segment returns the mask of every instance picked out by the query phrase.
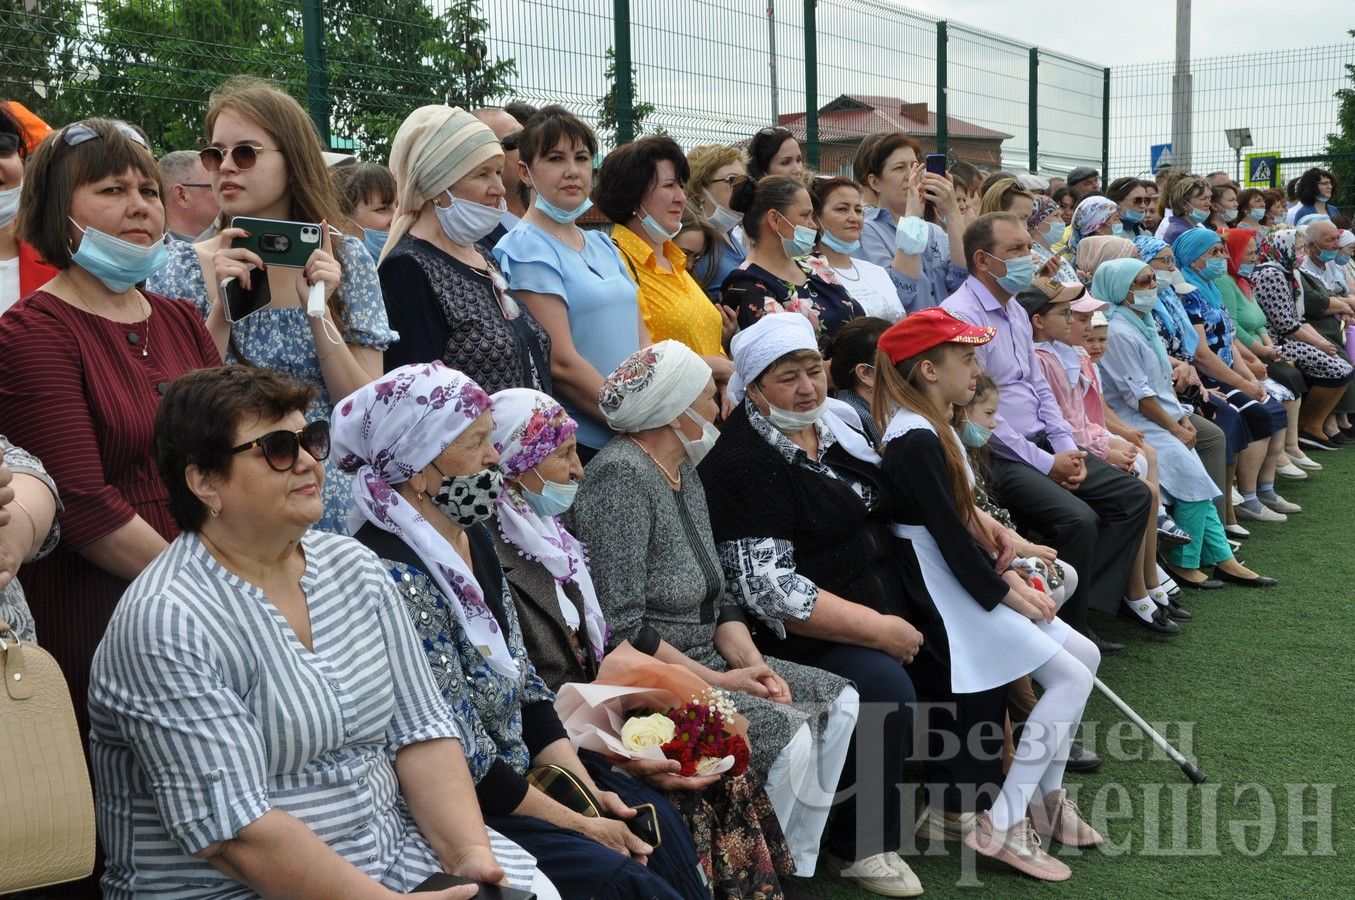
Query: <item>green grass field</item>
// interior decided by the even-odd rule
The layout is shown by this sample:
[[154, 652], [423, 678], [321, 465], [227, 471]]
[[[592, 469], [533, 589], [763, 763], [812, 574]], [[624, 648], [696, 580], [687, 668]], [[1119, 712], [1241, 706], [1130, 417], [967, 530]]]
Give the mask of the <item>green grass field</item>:
[[[1125, 622], [1094, 615], [1092, 626], [1104, 637], [1129, 644], [1126, 653], [1103, 660], [1100, 677], [1150, 723], [1170, 723], [1164, 733], [1210, 776], [1206, 785], [1195, 787], [1099, 694], [1094, 694], [1084, 720], [1105, 763], [1098, 775], [1067, 778], [1085, 814], [1107, 839], [1110, 852], [1054, 850], [1073, 868], [1073, 879], [1058, 886], [1035, 882], [952, 845], [945, 856], [908, 856], [929, 897], [971, 896], [982, 890], [1001, 897], [1063, 897], [1154, 896], [1201, 898], [1348, 896], [1354, 894], [1355, 817], [1348, 808], [1355, 767], [1351, 661], [1355, 646], [1355, 565], [1345, 531], [1355, 509], [1355, 449], [1314, 454], [1326, 468], [1303, 482], [1280, 481], [1279, 492], [1305, 508], [1284, 524], [1254, 525], [1239, 555], [1256, 571], [1281, 579], [1278, 587], [1264, 591], [1233, 587], [1211, 592], [1186, 591], [1183, 602], [1196, 615], [1177, 639], [1155, 639]], [[821, 869], [810, 889], [827, 899], [874, 896]], [[1183, 726], [1189, 736], [1189, 750], [1182, 746]]]

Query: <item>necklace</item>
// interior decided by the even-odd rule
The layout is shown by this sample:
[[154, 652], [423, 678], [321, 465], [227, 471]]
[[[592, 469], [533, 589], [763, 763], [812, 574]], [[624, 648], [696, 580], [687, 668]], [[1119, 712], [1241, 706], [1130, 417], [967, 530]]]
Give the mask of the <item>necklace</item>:
[[[848, 260], [851, 264], [849, 269], [839, 269], [834, 266], [834, 271], [836, 275], [844, 280], [852, 282], [858, 282], [861, 278], [860, 272], [855, 262]], [[846, 272], [853, 273], [849, 276]]]
[[[149, 304], [138, 290], [137, 294], [139, 311], [143, 302], [146, 304], [146, 312], [141, 324], [145, 334], [144, 341], [134, 332], [128, 331], [127, 336], [128, 343], [134, 345], [140, 341], [141, 345], [140, 356], [144, 358], [148, 357], [150, 342], [150, 329], [149, 320], [153, 311]], [[103, 316], [93, 310], [74, 281], [67, 274], [66, 282], [71, 288], [81, 307], [92, 316], [108, 319], [107, 315]]]
[[630, 440], [645, 453], [645, 454], [660, 470], [670, 484], [674, 485], [675, 489], [681, 490], [681, 471], [675, 476], [651, 453], [647, 447], [632, 435], [626, 435]]

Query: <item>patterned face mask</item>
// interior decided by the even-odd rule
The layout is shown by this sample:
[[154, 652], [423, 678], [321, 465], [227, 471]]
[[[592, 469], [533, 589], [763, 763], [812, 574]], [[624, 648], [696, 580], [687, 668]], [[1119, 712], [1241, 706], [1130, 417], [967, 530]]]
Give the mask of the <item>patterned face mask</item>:
[[431, 498], [433, 503], [453, 522], [465, 528], [488, 519], [493, 515], [496, 501], [502, 491], [503, 475], [499, 468], [493, 467], [468, 475], [450, 476], [443, 474], [442, 485], [438, 492]]

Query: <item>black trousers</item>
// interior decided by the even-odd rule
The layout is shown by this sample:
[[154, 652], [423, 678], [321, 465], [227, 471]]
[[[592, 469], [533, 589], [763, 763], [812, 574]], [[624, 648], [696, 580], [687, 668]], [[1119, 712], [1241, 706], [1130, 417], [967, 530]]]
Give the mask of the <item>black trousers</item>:
[[1113, 615], [1121, 601], [1148, 518], [1152, 514], [1150, 489], [1137, 478], [1089, 454], [1084, 459], [1088, 475], [1075, 492], [1067, 490], [1026, 464], [993, 457], [991, 463], [993, 486], [1002, 505], [1008, 508], [1021, 528], [1034, 530], [1080, 573], [1078, 588], [1059, 613], [1077, 631], [1086, 633], [1088, 607]]

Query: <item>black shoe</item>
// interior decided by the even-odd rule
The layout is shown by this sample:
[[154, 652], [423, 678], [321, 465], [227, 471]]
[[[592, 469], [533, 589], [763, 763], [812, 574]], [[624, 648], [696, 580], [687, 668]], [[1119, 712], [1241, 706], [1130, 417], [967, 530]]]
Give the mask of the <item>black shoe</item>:
[[1068, 759], [1066, 765], [1066, 771], [1071, 772], [1088, 774], [1097, 772], [1101, 768], [1102, 760], [1095, 752], [1088, 749], [1078, 742], [1074, 741], [1070, 746]]
[[1171, 567], [1165, 567], [1168, 573], [1179, 587], [1195, 590], [1215, 590], [1224, 587], [1223, 582], [1215, 578], [1207, 578], [1203, 581], [1195, 582], [1186, 578], [1177, 570]]
[[1215, 566], [1212, 577], [1222, 583], [1226, 583], [1255, 588], [1263, 588], [1276, 586], [1279, 582], [1273, 578], [1259, 575], [1252, 578], [1247, 578], [1231, 574]]
[[1340, 449], [1340, 447], [1325, 436], [1316, 436], [1306, 432], [1300, 431], [1297, 440], [1301, 446], [1310, 449], [1332, 451]]
[[[1164, 609], [1159, 607], [1154, 610], [1151, 620], [1145, 620], [1122, 603], [1119, 610], [1120, 617], [1132, 622], [1154, 635], [1167, 637], [1179, 635], [1181, 631], [1180, 627], [1168, 617]], [[1152, 600], [1146, 601], [1155, 606]]]
[[1088, 628], [1085, 635], [1097, 648], [1099, 652], [1102, 656], [1121, 654], [1125, 649], [1125, 644], [1108, 641], [1102, 639]]
[[1183, 608], [1176, 601], [1169, 597], [1167, 606], [1165, 608], [1168, 618], [1180, 622], [1189, 621], [1193, 619], [1193, 614]]
[[1345, 446], [1355, 444], [1355, 437], [1348, 434], [1343, 431], [1339, 431], [1328, 439], [1337, 446]]

